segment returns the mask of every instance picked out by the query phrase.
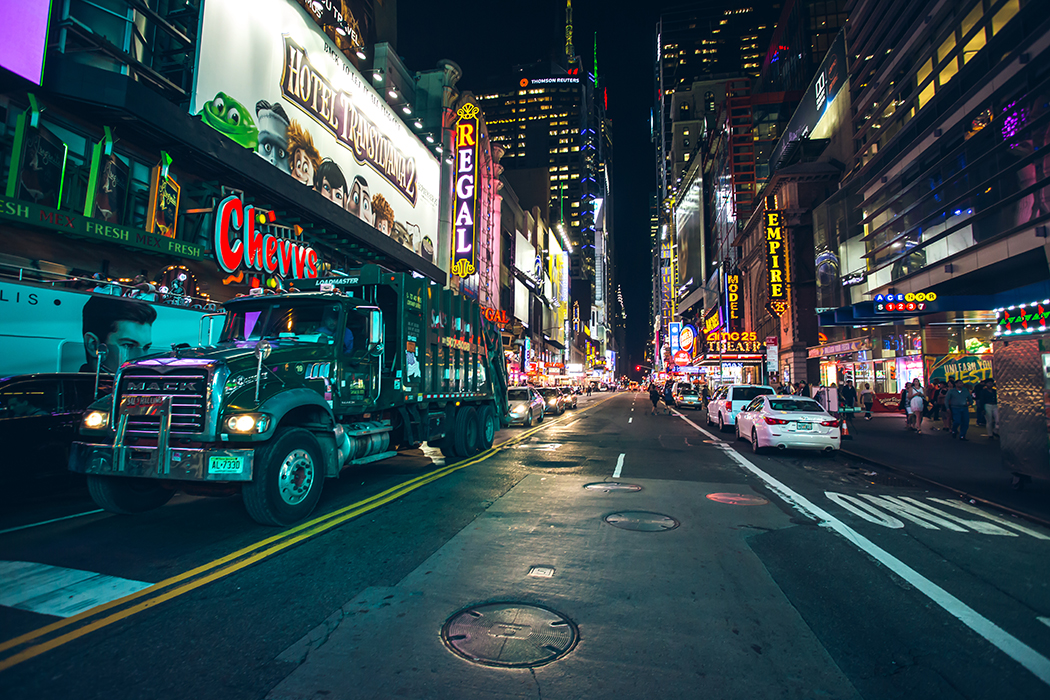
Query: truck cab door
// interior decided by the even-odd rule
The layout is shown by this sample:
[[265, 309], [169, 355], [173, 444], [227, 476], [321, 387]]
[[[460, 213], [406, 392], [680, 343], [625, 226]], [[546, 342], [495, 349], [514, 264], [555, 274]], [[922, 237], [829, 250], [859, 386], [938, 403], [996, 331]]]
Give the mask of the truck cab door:
[[[377, 359], [372, 355], [373, 337], [371, 309], [361, 306], [359, 310], [351, 309], [346, 312], [346, 333], [352, 334], [353, 342], [344, 346], [340, 359], [338, 376], [340, 404], [344, 411], [366, 411], [377, 395], [378, 365]], [[382, 331], [380, 322], [380, 335]]]

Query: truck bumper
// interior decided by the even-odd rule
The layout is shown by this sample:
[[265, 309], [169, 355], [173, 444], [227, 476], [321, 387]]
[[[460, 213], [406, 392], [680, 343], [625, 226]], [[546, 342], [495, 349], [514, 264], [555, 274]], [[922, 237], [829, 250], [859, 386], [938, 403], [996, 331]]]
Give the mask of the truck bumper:
[[204, 482], [243, 482], [252, 480], [254, 451], [245, 449], [171, 448], [162, 451], [155, 447], [117, 447], [110, 445], [74, 442], [71, 447], [69, 469], [76, 473]]

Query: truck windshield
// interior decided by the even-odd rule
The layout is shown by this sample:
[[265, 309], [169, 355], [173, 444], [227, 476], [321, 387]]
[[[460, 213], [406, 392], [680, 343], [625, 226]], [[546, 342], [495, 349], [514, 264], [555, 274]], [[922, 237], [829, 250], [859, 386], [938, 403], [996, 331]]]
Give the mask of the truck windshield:
[[283, 299], [275, 301], [262, 301], [257, 305], [239, 304], [227, 316], [220, 341], [226, 343], [240, 343], [265, 339], [270, 341], [332, 344], [339, 330], [341, 306], [320, 300]]

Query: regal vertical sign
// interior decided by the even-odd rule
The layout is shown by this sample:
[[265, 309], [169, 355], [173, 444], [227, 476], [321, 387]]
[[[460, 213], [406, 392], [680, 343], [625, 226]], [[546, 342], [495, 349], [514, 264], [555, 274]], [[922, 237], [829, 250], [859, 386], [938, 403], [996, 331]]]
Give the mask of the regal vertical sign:
[[787, 276], [788, 272], [788, 255], [782, 231], [782, 215], [780, 211], [774, 211], [766, 210], [765, 215], [766, 259], [767, 277], [768, 308], [776, 316], [782, 315], [788, 308]]
[[459, 108], [457, 112], [458, 120], [455, 126], [455, 185], [456, 213], [454, 223], [454, 241], [450, 272], [460, 277], [467, 277], [476, 273], [476, 243], [477, 181], [478, 165], [477, 160], [479, 120], [479, 108], [474, 103], [468, 103]]

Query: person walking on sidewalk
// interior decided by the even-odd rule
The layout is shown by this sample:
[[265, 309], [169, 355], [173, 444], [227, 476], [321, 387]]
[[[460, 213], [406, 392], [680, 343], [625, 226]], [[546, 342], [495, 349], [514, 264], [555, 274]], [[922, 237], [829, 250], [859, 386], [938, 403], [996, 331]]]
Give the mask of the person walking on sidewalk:
[[[944, 401], [947, 389], [943, 381], [937, 380], [934, 384], [930, 397], [931, 411], [931, 422], [934, 424], [941, 420], [941, 413], [947, 410], [945, 406]], [[939, 430], [935, 426], [932, 430]]]
[[978, 389], [979, 402], [984, 406], [987, 437], [990, 439], [999, 437], [999, 415], [997, 403], [997, 391], [991, 378], [981, 383]]
[[663, 390], [663, 398], [665, 405], [667, 414], [671, 415], [671, 410], [675, 405], [673, 394], [674, 384], [674, 380], [668, 379], [665, 384]]
[[652, 381], [649, 385], [649, 396], [652, 406], [651, 415], [658, 415], [657, 407], [660, 400], [660, 392], [656, 382]]
[[915, 379], [912, 383], [909, 393], [909, 406], [910, 412], [913, 418], [915, 432], [921, 435], [922, 431], [921, 429], [926, 398], [919, 379]]
[[856, 407], [857, 403], [857, 391], [852, 380], [847, 380], [846, 384], [840, 388], [839, 393], [840, 400], [843, 406], [851, 409]]
[[972, 396], [965, 382], [960, 380], [955, 382], [955, 387], [948, 392], [946, 403], [952, 415], [952, 424], [951, 435], [965, 441], [969, 423], [969, 407], [972, 402]]
[[865, 411], [865, 420], [871, 420], [873, 407], [875, 398], [875, 394], [871, 389], [869, 383], [865, 383], [864, 387], [860, 393], [860, 399]]

